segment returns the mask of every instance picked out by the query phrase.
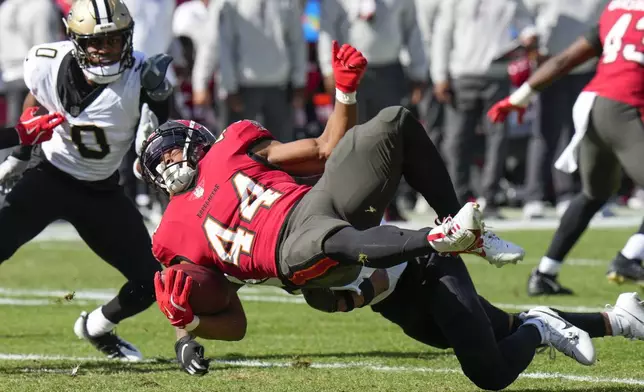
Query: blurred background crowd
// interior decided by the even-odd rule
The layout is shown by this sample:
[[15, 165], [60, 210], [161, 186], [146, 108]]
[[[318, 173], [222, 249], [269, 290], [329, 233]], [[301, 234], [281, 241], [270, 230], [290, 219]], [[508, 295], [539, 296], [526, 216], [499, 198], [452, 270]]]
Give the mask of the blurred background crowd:
[[[282, 142], [320, 134], [333, 107], [334, 82], [331, 70], [331, 42], [349, 43], [364, 53], [370, 65], [358, 91], [360, 122], [364, 122], [389, 105], [404, 105], [414, 112], [440, 150], [451, 174], [457, 194], [463, 201], [478, 200], [488, 218], [504, 218], [501, 206], [521, 207], [525, 219], [543, 218], [547, 206], [555, 207], [558, 216], [566, 209], [568, 198], [579, 190], [579, 178], [555, 170], [553, 164], [574, 133], [571, 109], [580, 90], [593, 77], [595, 64], [582, 65], [535, 99], [521, 125], [514, 118], [505, 125], [491, 125], [484, 116], [488, 108], [521, 84], [540, 63], [566, 47], [595, 24], [608, 0], [125, 0], [135, 20], [134, 48], [148, 55], [165, 52], [175, 57], [169, 77], [175, 87], [172, 117], [195, 119], [217, 132], [233, 121], [249, 117], [260, 121]], [[13, 124], [19, 116], [26, 90], [22, 77], [22, 60], [32, 45], [65, 39], [62, 20], [73, 0], [0, 0], [0, 124]], [[122, 181], [145, 215], [155, 220], [162, 211], [165, 202], [132, 176], [131, 170], [134, 152], [123, 165]], [[425, 214], [430, 207], [404, 184], [386, 216], [390, 220], [403, 220], [411, 214]], [[642, 194], [625, 175], [619, 198], [611, 203], [644, 208]], [[613, 205], [606, 205], [601, 214], [611, 216]]]

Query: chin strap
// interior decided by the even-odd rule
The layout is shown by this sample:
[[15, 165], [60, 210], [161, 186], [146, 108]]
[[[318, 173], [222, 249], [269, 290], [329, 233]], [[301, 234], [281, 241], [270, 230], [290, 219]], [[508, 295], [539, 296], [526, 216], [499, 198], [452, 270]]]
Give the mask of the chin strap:
[[100, 84], [108, 84], [113, 82], [117, 80], [121, 77], [120, 68], [120, 62], [116, 62], [116, 63], [104, 66], [99, 65], [83, 68], [83, 72], [85, 76], [89, 81], [94, 82]]

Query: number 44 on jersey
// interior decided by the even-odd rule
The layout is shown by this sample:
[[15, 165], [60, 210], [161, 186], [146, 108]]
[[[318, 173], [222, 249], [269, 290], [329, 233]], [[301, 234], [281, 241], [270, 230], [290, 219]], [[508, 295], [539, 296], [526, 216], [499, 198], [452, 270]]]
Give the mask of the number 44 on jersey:
[[[204, 229], [210, 243], [217, 255], [222, 261], [238, 265], [241, 254], [250, 255], [255, 236], [253, 232], [247, 230], [240, 226], [233, 228], [227, 228], [209, 215], [204, 222]], [[260, 208], [270, 208], [282, 195], [281, 193], [265, 187], [241, 172], [237, 172], [233, 177], [231, 181], [240, 201], [239, 206], [239, 211], [241, 220], [247, 222], [251, 222]]]

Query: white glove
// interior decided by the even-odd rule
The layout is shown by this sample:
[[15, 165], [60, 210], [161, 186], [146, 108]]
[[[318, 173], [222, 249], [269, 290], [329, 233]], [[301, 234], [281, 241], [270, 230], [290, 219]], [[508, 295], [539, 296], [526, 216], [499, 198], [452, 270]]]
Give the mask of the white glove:
[[0, 183], [4, 182], [10, 179], [10, 178], [19, 176], [23, 174], [26, 170], [30, 161], [25, 161], [18, 159], [13, 156], [9, 156], [5, 161], [0, 164]]
[[154, 113], [150, 109], [147, 103], [142, 104], [140, 120], [137, 130], [135, 141], [135, 149], [137, 156], [141, 156], [143, 145], [148, 138], [152, 133], [159, 125], [158, 119]]

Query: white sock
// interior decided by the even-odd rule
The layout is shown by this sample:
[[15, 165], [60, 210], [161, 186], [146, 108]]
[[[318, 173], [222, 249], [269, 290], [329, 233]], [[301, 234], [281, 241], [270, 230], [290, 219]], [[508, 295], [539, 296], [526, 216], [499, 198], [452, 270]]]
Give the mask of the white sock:
[[538, 267], [538, 271], [541, 273], [551, 275], [558, 275], [559, 272], [562, 266], [562, 262], [543, 256], [541, 260]]
[[630, 328], [628, 322], [614, 312], [612, 311], [607, 311], [606, 313], [608, 317], [612, 332], [612, 336], [624, 336], [628, 334]]
[[640, 260], [644, 259], [644, 234], [638, 233], [632, 235], [627, 242], [621, 251], [623, 256], [629, 259], [636, 259]]
[[116, 325], [107, 319], [104, 315], [101, 306], [90, 313], [87, 318], [87, 331], [90, 336], [99, 336], [107, 333], [113, 330]]

